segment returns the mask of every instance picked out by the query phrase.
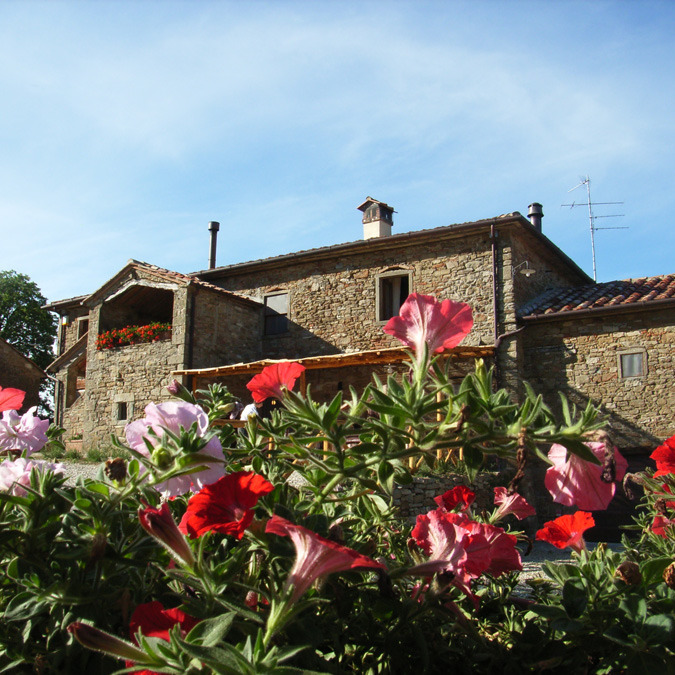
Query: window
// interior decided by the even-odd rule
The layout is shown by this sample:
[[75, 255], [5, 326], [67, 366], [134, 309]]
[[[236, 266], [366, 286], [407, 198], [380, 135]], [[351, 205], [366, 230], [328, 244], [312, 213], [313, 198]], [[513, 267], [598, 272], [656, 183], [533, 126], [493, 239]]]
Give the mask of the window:
[[269, 336], [282, 334], [288, 332], [288, 315], [289, 297], [287, 292], [282, 292], [269, 295], [264, 297], [264, 323], [263, 334]]
[[403, 273], [399, 272], [389, 272], [378, 277], [377, 298], [377, 321], [386, 321], [392, 317], [398, 315], [400, 308], [410, 293], [410, 274], [407, 272]]
[[77, 334], [77, 338], [78, 340], [84, 336], [88, 332], [89, 326], [89, 319], [78, 319]]
[[643, 350], [634, 350], [630, 351], [620, 352], [618, 356], [620, 377], [623, 379], [629, 378], [640, 377], [646, 374], [646, 352]]
[[124, 421], [128, 420], [128, 406], [127, 402], [117, 402], [117, 421]]

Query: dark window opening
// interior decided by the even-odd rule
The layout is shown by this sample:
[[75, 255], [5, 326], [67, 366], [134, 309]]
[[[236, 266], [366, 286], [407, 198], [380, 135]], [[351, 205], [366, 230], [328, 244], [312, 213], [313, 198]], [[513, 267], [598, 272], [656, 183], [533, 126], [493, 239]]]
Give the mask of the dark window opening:
[[89, 319], [81, 319], [78, 321], [77, 336], [78, 340], [84, 336], [88, 332], [89, 326]]
[[128, 418], [128, 407], [127, 402], [117, 402], [117, 421], [126, 421]]
[[380, 277], [379, 282], [379, 296], [378, 321], [386, 321], [392, 317], [398, 315], [401, 305], [404, 303], [410, 292], [410, 278], [408, 274], [396, 275]]

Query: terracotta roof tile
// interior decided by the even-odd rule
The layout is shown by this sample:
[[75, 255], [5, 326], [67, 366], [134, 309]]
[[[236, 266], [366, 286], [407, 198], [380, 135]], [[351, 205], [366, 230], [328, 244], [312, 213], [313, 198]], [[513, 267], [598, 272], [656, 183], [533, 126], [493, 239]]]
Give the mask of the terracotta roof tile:
[[592, 284], [570, 288], [554, 289], [547, 291], [521, 309], [519, 313], [522, 317], [534, 317], [546, 315], [557, 315], [569, 312], [598, 309], [605, 307], [615, 307], [656, 302], [675, 298], [675, 274], [644, 278], [630, 279]]

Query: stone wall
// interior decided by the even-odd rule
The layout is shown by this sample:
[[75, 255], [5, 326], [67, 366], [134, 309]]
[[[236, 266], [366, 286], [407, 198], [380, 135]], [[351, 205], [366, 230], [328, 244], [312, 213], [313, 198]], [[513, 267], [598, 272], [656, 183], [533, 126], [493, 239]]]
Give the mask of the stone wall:
[[459, 485], [466, 485], [476, 493], [474, 509], [490, 511], [494, 508], [494, 487], [501, 484], [499, 475], [492, 473], [482, 473], [477, 476], [475, 484], [470, 484], [467, 477], [463, 475], [450, 474], [443, 476], [416, 477], [411, 485], [396, 486], [394, 490], [394, 501], [402, 517], [412, 519], [438, 507], [434, 498]]
[[192, 367], [197, 368], [260, 360], [261, 307], [231, 299], [221, 292], [199, 289], [193, 297], [194, 307], [194, 344]]
[[[559, 410], [559, 390], [578, 406], [584, 407], [589, 399], [600, 406], [609, 421], [609, 432], [621, 448], [653, 448], [675, 431], [675, 390], [671, 384], [675, 369], [675, 309], [624, 314], [608, 313], [590, 317], [528, 323], [523, 335], [526, 362], [525, 369], [527, 378], [534, 388], [542, 393], [555, 411]], [[645, 351], [647, 372], [644, 376], [621, 378], [619, 370], [619, 353], [625, 350]]]
[[382, 332], [384, 321], [378, 321], [376, 303], [380, 275], [394, 271], [411, 275], [411, 291], [468, 302], [474, 311], [474, 329], [465, 341], [467, 345], [492, 344], [492, 278], [491, 249], [488, 236], [474, 236], [423, 244], [415, 244], [389, 251], [361, 252], [357, 255], [295, 263], [291, 266], [275, 266], [248, 273], [231, 274], [213, 281], [229, 290], [241, 293], [262, 302], [266, 293], [283, 290], [288, 292], [290, 301], [289, 331], [285, 334], [263, 338], [263, 357], [297, 357], [399, 346], [398, 340]]

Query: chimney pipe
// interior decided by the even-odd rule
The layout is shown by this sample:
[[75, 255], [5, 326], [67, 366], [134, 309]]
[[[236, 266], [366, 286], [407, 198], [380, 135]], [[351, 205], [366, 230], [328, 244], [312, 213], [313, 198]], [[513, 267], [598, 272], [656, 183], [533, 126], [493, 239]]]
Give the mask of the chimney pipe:
[[530, 204], [528, 208], [528, 217], [532, 225], [538, 232], [542, 232], [542, 219], [544, 215], [542, 205], [539, 203], [535, 202]]
[[216, 258], [217, 236], [218, 230], [219, 232], [220, 223], [216, 221], [209, 221], [208, 228], [210, 232], [210, 245], [209, 256], [208, 269], [214, 269], [216, 266]]

